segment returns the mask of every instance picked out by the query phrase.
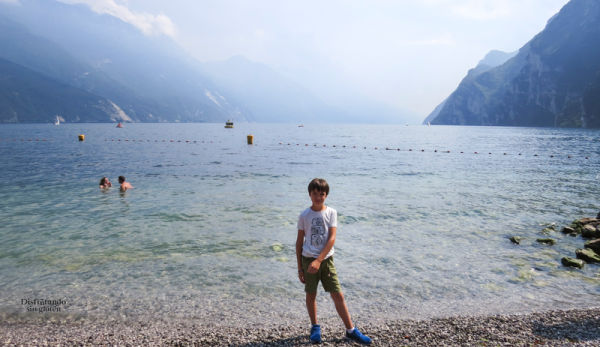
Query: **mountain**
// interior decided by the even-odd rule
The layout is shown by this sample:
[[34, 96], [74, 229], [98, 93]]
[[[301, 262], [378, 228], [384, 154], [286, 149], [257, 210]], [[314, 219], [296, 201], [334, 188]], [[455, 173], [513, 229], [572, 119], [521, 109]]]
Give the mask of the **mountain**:
[[[235, 121], [278, 122], [370, 122], [405, 123], [407, 113], [360, 96], [360, 92], [344, 92], [344, 83], [334, 83], [326, 76], [312, 75], [300, 81], [266, 65], [237, 56], [221, 62], [200, 63], [183, 50], [172, 38], [164, 35], [147, 35], [134, 26], [114, 16], [96, 13], [85, 4], [69, 4], [54, 0], [24, 0], [4, 2], [0, 0], [0, 57], [15, 86], [0, 91], [0, 122], [53, 122], [56, 114], [61, 114], [67, 122], [110, 122], [117, 118], [138, 122], [223, 122], [229, 118]], [[71, 95], [67, 99], [61, 93]]]
[[519, 50], [518, 54], [502, 64], [492, 67], [493, 63], [493, 59], [488, 60], [492, 65], [482, 66], [471, 70], [452, 94], [446, 99], [438, 110], [433, 112], [428, 118], [431, 124], [565, 127], [600, 128], [600, 3], [596, 0], [572, 0], [547, 22], [546, 28]]
[[0, 110], [0, 122], [10, 123], [29, 122], [47, 122], [54, 119], [59, 114], [65, 122], [82, 122], [81, 115], [85, 114], [85, 121], [90, 122], [113, 121], [131, 121], [116, 104], [107, 99], [57, 81], [34, 71], [0, 58]]
[[[54, 1], [34, 0], [21, 0], [19, 5], [0, 3], [0, 58], [26, 68], [26, 70], [13, 69], [13, 79], [17, 77], [14, 73], [28, 71], [24, 79], [31, 78], [30, 72], [35, 72], [80, 91], [79, 96], [87, 92], [107, 100], [123, 111], [132, 121], [184, 121], [224, 121], [230, 118], [244, 120], [243, 111], [229, 102], [210, 80], [194, 67], [195, 62], [168, 37], [148, 37], [132, 26], [112, 16], [97, 14], [84, 5], [68, 5]], [[36, 119], [40, 121], [52, 121], [54, 117], [43, 120], [31, 114], [29, 108], [14, 109], [20, 102], [13, 100], [10, 112], [18, 117], [0, 118], [4, 122], [14, 119]], [[71, 118], [82, 122], [93, 121], [113, 121], [108, 113], [103, 119], [80, 110], [80, 116]], [[36, 109], [43, 106], [38, 99]]]
[[[496, 50], [492, 50], [481, 60], [476, 67], [468, 71], [467, 75], [461, 83], [469, 83], [475, 79], [478, 76], [494, 68], [503, 64], [510, 59], [515, 56], [518, 52], [513, 52], [509, 53]], [[435, 121], [434, 120], [440, 113], [444, 108], [449, 98], [446, 98], [427, 116], [423, 122], [423, 124], [428, 124]]]

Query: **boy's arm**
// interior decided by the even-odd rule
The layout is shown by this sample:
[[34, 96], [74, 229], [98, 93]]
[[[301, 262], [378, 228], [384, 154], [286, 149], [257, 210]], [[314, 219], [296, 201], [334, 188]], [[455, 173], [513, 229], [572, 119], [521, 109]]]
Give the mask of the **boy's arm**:
[[312, 274], [317, 272], [322, 262], [333, 247], [335, 242], [336, 236], [337, 227], [329, 227], [329, 233], [327, 242], [325, 246], [322, 250], [318, 257], [309, 265], [308, 272]]
[[298, 233], [296, 243], [296, 252], [298, 268], [298, 274], [299, 278], [302, 283], [305, 283], [304, 274], [302, 267], [302, 252], [304, 240], [304, 236], [305, 234], [304, 230], [298, 230]]

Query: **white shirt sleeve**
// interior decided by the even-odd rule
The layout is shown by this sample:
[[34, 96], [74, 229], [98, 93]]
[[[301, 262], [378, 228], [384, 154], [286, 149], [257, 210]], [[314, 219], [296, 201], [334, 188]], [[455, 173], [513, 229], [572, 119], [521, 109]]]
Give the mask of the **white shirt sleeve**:
[[329, 227], [336, 227], [337, 229], [337, 212], [336, 210], [332, 208], [331, 210], [330, 223]]

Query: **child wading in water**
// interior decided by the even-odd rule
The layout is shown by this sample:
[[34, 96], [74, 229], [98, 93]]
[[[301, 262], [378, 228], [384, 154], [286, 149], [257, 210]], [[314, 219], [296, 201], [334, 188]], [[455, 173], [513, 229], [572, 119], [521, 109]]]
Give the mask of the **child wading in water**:
[[363, 344], [371, 344], [371, 339], [360, 332], [353, 324], [342, 293], [333, 261], [334, 247], [337, 228], [337, 211], [324, 204], [329, 192], [328, 183], [323, 179], [315, 178], [309, 183], [308, 191], [313, 205], [300, 214], [298, 224], [298, 234], [296, 244], [296, 251], [298, 266], [298, 275], [301, 282], [305, 284], [307, 310], [312, 324], [309, 340], [313, 343], [321, 343], [321, 330], [317, 320], [317, 312], [316, 299], [318, 282], [321, 281], [324, 290], [330, 293], [335, 305], [336, 309], [346, 328], [346, 337]]

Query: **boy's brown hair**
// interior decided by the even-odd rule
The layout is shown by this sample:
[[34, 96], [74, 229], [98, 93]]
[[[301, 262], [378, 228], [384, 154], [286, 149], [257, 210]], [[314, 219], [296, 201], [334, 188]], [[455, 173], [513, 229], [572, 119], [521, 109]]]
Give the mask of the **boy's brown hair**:
[[325, 192], [327, 196], [328, 194], [329, 196], [329, 186], [326, 180], [324, 179], [319, 178], [315, 178], [309, 183], [308, 188], [309, 195], [312, 191], [316, 190], [319, 192]]

